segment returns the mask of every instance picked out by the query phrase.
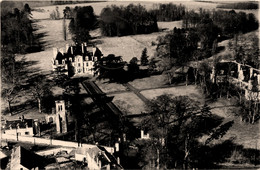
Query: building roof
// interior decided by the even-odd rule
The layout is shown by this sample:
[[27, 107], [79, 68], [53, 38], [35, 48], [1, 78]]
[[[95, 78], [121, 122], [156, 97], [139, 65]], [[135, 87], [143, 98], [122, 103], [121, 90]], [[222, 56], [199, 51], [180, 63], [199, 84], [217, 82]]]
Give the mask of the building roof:
[[97, 147], [89, 148], [78, 148], [71, 152], [75, 152], [75, 154], [87, 155], [87, 154], [91, 155], [89, 156], [93, 158], [96, 157], [98, 157], [100, 161], [101, 161], [103, 165], [107, 165], [109, 163], [113, 164], [118, 167], [120, 168], [118, 169], [122, 169], [122, 166], [118, 164], [114, 156], [109, 153], [104, 147], [100, 146], [95, 146]]
[[43, 157], [40, 156], [20, 146], [19, 146], [15, 148], [14, 147], [13, 152], [11, 158], [11, 169], [16, 169], [22, 165], [24, 167], [30, 169], [38, 167], [40, 168], [43, 167], [43, 162], [44, 164]]
[[20, 120], [6, 121], [5, 125], [4, 123], [2, 129], [6, 130], [10, 129], [11, 126], [13, 128], [11, 129], [16, 129], [19, 125], [19, 128], [26, 128], [27, 125], [29, 129], [30, 128], [34, 126], [33, 125], [34, 120], [32, 119], [18, 119]]
[[0, 151], [0, 159], [6, 158], [7, 156], [4, 152]]
[[[75, 61], [75, 57], [79, 55], [82, 56], [83, 56], [83, 60], [86, 61], [86, 59], [88, 60], [92, 60], [92, 57], [95, 56], [99, 57], [103, 55], [101, 51], [98, 47], [94, 47], [94, 56], [93, 53], [93, 47], [83, 47], [84, 49], [83, 53], [82, 50], [82, 46], [78, 45], [74, 45], [76, 46], [70, 46], [67, 51], [63, 54], [60, 52], [58, 52], [55, 58], [55, 60], [58, 60], [58, 63], [61, 64], [62, 64], [62, 60], [63, 60], [67, 59], [72, 58], [72, 61]], [[70, 52], [73, 51], [73, 53]]]

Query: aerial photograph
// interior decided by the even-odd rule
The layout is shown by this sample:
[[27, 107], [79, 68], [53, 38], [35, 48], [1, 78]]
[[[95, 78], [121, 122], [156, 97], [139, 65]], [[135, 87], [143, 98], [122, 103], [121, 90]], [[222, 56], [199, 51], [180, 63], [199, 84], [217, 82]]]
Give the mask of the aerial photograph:
[[1, 0], [1, 102], [0, 169], [14, 170], [37, 169], [84, 169], [89, 170], [130, 169], [195, 169], [260, 169], [260, 67], [259, 36], [259, 1], [252, 0], [123, 0]]

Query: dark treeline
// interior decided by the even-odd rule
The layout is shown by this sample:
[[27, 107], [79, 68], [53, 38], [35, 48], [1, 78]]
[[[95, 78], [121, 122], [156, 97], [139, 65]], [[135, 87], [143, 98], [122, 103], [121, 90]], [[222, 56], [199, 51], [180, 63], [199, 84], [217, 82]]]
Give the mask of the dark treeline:
[[144, 6], [140, 5], [135, 5], [131, 4], [127, 6], [126, 7], [113, 5], [105, 7], [102, 11], [100, 17], [100, 27], [103, 35], [108, 36], [120, 36], [136, 34], [145, 34], [154, 32], [158, 31], [158, 28], [156, 16], [151, 12], [147, 11]]
[[101, 2], [105, 2], [103, 1], [92, 1], [78, 0], [66, 0], [60, 1], [52, 0], [51, 3], [53, 5], [59, 5], [72, 4], [87, 3]]
[[153, 10], [150, 11], [155, 15], [156, 15], [158, 21], [170, 21], [181, 20], [185, 14], [185, 10], [186, 10], [185, 6], [180, 4], [181, 5], [177, 5], [170, 3], [168, 4], [157, 4], [155, 5]]
[[250, 2], [241, 2], [237, 3], [231, 3], [218, 5], [217, 8], [232, 9], [258, 9], [259, 7], [258, 8], [258, 3]]
[[243, 33], [249, 32], [257, 29], [258, 27], [258, 22], [253, 13], [246, 14], [245, 12], [241, 12], [237, 13], [233, 10], [229, 11], [224, 11], [220, 10], [216, 11], [212, 11], [212, 12], [201, 9], [200, 9], [199, 13], [195, 12], [192, 10], [188, 12], [186, 12], [186, 14], [183, 20], [183, 24], [184, 28], [198, 28], [201, 24], [203, 22], [212, 22], [214, 26], [218, 27], [219, 30], [220, 28], [219, 36], [223, 37], [224, 38], [229, 38], [240, 32]]
[[8, 9], [3, 10], [1, 13], [1, 37], [2, 49], [4, 49], [13, 54], [18, 53], [22, 53], [26, 52], [28, 48], [33, 46], [33, 41], [34, 39], [33, 34], [33, 30], [31, 18], [31, 10], [28, 4], [25, 4], [23, 8], [21, 10], [17, 8], [12, 9], [8, 7], [7, 6]]
[[[72, 18], [69, 25], [69, 29], [73, 36], [72, 37], [73, 41], [78, 43], [87, 42], [90, 38], [89, 31], [93, 29], [98, 25], [96, 16], [95, 16], [93, 8], [91, 6], [77, 7], [77, 6], [73, 9], [72, 14], [74, 16], [71, 16]], [[66, 15], [65, 11], [64, 14]]]

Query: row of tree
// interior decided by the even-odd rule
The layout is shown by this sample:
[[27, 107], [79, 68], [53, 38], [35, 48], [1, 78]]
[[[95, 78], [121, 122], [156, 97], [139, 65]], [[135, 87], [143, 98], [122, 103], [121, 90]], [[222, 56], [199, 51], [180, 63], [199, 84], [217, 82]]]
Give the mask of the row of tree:
[[217, 8], [233, 9], [257, 9], [259, 8], [258, 3], [254, 2], [239, 2], [237, 3], [230, 3], [218, 5]]
[[25, 4], [24, 8], [21, 10], [17, 9], [19, 8], [14, 8], [13, 11], [6, 11], [1, 13], [1, 39], [2, 47], [3, 47], [8, 51], [13, 54], [18, 53], [24, 53], [29, 47], [33, 46], [34, 39], [33, 34], [33, 30], [31, 18], [31, 10], [28, 4]]
[[157, 18], [158, 21], [170, 21], [181, 20], [185, 15], [186, 9], [184, 5], [180, 4], [181, 5], [177, 5], [170, 3], [168, 4], [158, 4], [154, 5], [152, 10], [151, 11]]
[[108, 6], [104, 8], [103, 9], [100, 16], [100, 27], [103, 35], [108, 36], [120, 36], [136, 34], [142, 34], [154, 32], [158, 31], [158, 28], [156, 16], [151, 12], [146, 10], [144, 6], [140, 5], [135, 5], [131, 4], [125, 7], [121, 6], [119, 7], [115, 5]]
[[240, 12], [238, 13], [233, 10], [229, 11], [218, 10], [216, 11], [208, 11], [201, 9], [198, 13], [193, 10], [186, 12], [186, 13], [183, 19], [183, 24], [184, 28], [195, 28], [199, 27], [201, 23], [204, 23], [206, 19], [208, 23], [209, 22], [212, 22], [213, 25], [218, 28], [218, 34], [222, 37], [232, 37], [236, 34], [240, 32], [244, 33], [252, 31], [257, 29], [258, 27], [258, 22], [253, 13], [246, 14], [245, 12]]

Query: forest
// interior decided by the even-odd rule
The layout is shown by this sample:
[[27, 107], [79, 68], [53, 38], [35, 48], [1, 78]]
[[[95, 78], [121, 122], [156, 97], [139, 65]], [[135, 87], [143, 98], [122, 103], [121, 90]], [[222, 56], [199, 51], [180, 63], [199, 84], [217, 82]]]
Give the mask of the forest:
[[192, 10], [187, 12], [186, 13], [183, 19], [183, 27], [187, 29], [188, 28], [201, 28], [200, 25], [209, 23], [210, 24], [212, 23], [215, 28], [216, 26], [219, 30], [219, 35], [222, 39], [232, 38], [235, 34], [240, 33], [244, 33], [252, 31], [257, 29], [258, 27], [258, 22], [253, 13], [246, 14], [245, 12], [238, 12], [238, 13], [233, 10], [227, 11], [220, 10], [214, 11], [211, 12], [206, 10], [200, 9], [199, 13], [196, 12]]
[[102, 34], [102, 35], [107, 36], [120, 36], [129, 35], [142, 34], [146, 34], [158, 31], [157, 19], [156, 18], [155, 14], [146, 10], [144, 6], [140, 5], [135, 5], [131, 4], [125, 7], [121, 6], [120, 7], [113, 5], [105, 7], [102, 11], [100, 17], [100, 26]]
[[233, 9], [258, 9], [259, 7], [258, 8], [258, 3], [252, 2], [241, 2], [237, 3], [231, 3], [218, 5], [217, 8]]
[[158, 4], [154, 5], [154, 9], [150, 10], [152, 11], [150, 12], [156, 16], [158, 21], [173, 21], [180, 20], [184, 17], [185, 13], [186, 9], [187, 10], [185, 6], [180, 4], [181, 5], [177, 5], [170, 3], [166, 4]]

